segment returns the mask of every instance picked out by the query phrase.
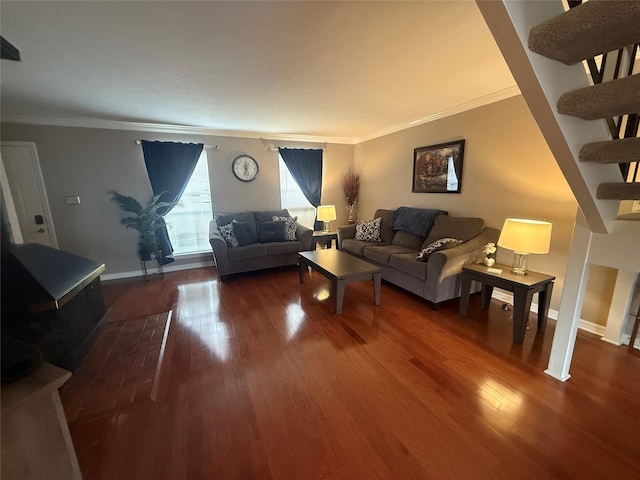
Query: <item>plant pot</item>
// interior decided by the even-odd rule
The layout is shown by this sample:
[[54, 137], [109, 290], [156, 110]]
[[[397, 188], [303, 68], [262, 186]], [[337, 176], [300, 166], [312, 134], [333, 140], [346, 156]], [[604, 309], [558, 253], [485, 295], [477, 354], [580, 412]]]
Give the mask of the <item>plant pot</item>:
[[494, 259], [496, 258], [486, 257], [485, 257], [483, 262], [484, 264], [485, 265], [490, 267], [494, 265], [496, 260]]

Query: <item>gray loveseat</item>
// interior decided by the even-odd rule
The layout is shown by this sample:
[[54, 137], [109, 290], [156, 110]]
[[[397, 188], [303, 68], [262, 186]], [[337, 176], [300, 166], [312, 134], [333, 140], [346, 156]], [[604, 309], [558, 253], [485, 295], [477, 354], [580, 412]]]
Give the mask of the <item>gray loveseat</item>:
[[[463, 264], [480, 263], [483, 258], [482, 248], [489, 242], [497, 242], [500, 230], [484, 226], [483, 218], [454, 217], [444, 214], [437, 214], [425, 235], [417, 235], [402, 229], [394, 229], [392, 222], [394, 210], [378, 209], [373, 218], [381, 217], [380, 237], [381, 241], [356, 240], [356, 225], [351, 225], [338, 227], [338, 243], [341, 250], [360, 257], [381, 267], [383, 279], [428, 300], [433, 308], [437, 308], [439, 303], [460, 296], [460, 275]], [[420, 261], [416, 258], [422, 249], [443, 238], [452, 238], [465, 241], [455, 247], [434, 252], [427, 256], [427, 261]], [[478, 286], [474, 285], [477, 292]]]
[[[209, 235], [215, 264], [220, 278], [224, 281], [228, 275], [238, 273], [259, 270], [288, 265], [294, 265], [298, 263], [297, 252], [311, 249], [312, 230], [292, 221], [288, 211], [284, 209], [273, 211], [251, 211], [235, 213], [224, 213], [216, 214], [211, 222]], [[286, 240], [286, 221], [273, 221], [273, 216], [280, 217], [288, 217], [292, 225], [291, 233], [295, 232], [295, 238], [291, 240]], [[236, 241], [229, 237], [228, 230], [233, 230]]]

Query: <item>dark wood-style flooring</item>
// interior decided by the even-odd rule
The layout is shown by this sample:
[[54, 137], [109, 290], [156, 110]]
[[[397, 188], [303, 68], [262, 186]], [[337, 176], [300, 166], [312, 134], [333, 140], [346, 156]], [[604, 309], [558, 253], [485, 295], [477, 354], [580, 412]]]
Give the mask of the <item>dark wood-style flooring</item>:
[[[296, 267], [240, 276], [220, 284], [213, 267], [166, 274], [164, 278], [104, 282], [105, 301], [112, 307], [111, 321], [121, 321], [174, 310], [161, 365], [160, 385], [154, 400], [124, 404], [104, 414], [70, 420], [70, 430], [85, 480], [100, 479], [364, 479], [640, 479], [640, 356], [579, 331], [569, 382], [562, 383], [544, 374], [555, 326], [550, 320], [545, 336], [528, 329], [523, 346], [512, 345], [510, 316], [495, 299], [488, 311], [480, 309], [480, 296], [471, 297], [468, 318], [458, 317], [458, 301], [449, 302], [436, 312], [415, 296], [383, 282], [381, 306], [374, 306], [371, 281], [347, 285], [342, 316], [335, 316], [328, 280], [317, 274], [300, 286]], [[75, 400], [65, 394], [65, 408]]]

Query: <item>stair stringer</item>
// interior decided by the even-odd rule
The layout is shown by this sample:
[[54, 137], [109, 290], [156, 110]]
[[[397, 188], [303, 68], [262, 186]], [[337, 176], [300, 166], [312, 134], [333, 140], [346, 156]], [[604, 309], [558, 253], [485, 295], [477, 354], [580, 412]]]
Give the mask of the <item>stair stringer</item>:
[[590, 82], [581, 63], [568, 66], [533, 53], [527, 47], [530, 28], [564, 12], [561, 2], [537, 1], [515, 2], [511, 1], [475, 0], [500, 49], [521, 91], [523, 96], [575, 197], [592, 232], [607, 233], [613, 220], [617, 217], [620, 202], [595, 198], [599, 184], [621, 182], [619, 166], [611, 164], [591, 164], [578, 161], [580, 149], [585, 144], [597, 141], [612, 140], [605, 120], [589, 121], [557, 113], [556, 105], [561, 95], [566, 92], [589, 86]]

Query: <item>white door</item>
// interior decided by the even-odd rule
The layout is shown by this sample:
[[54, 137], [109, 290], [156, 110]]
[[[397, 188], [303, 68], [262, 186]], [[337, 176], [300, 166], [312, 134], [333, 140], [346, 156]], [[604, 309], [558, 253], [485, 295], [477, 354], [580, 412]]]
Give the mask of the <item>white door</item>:
[[[3, 199], [5, 205], [10, 205], [11, 201], [15, 207], [15, 212], [19, 225], [11, 224], [11, 230], [15, 232], [20, 231], [23, 243], [37, 243], [55, 248], [58, 246], [36, 148], [35, 144], [30, 142], [3, 142], [1, 146], [3, 172], [8, 182], [11, 198]], [[20, 235], [14, 234], [14, 242], [18, 239]], [[3, 196], [7, 195], [3, 188]], [[11, 223], [11, 214], [8, 219]]]

